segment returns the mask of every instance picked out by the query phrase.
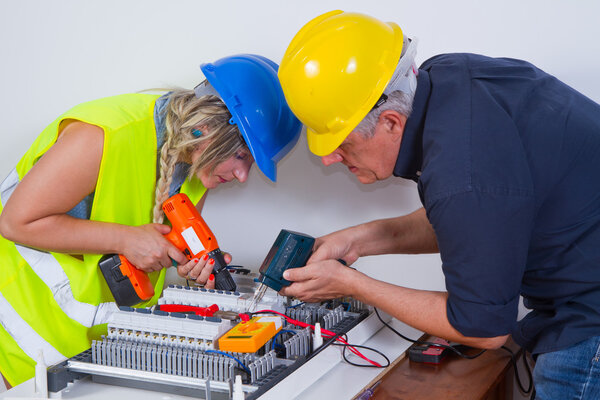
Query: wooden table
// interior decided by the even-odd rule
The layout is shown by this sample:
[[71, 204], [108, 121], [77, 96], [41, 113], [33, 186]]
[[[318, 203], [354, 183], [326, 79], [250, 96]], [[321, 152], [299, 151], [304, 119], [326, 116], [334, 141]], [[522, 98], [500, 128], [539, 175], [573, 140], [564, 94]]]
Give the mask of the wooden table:
[[[452, 353], [443, 360], [441, 364], [435, 365], [411, 362], [407, 356], [403, 358], [373, 381], [368, 387], [381, 379], [381, 383], [375, 389], [372, 399], [381, 400], [391, 399], [446, 400], [458, 399], [463, 400], [497, 400], [512, 399], [512, 385], [507, 392], [507, 381], [512, 383], [514, 373], [509, 354], [505, 349], [489, 350], [475, 359], [464, 359]], [[505, 345], [516, 354], [520, 354], [521, 350], [510, 338]], [[480, 350], [470, 349], [465, 353], [471, 355], [476, 353]]]

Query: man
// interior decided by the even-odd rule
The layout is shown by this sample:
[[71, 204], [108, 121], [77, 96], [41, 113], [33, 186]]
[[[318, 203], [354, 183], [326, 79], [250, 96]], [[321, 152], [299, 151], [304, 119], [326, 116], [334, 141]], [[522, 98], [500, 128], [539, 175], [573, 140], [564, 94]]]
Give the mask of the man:
[[[416, 180], [424, 208], [402, 217], [373, 221], [318, 238], [314, 253], [306, 267], [287, 271], [285, 277], [294, 283], [282, 292], [308, 302], [348, 295], [386, 311], [403, 322], [434, 335], [479, 348], [499, 348], [511, 334], [518, 343], [537, 356], [534, 377], [538, 398], [595, 398], [600, 391], [600, 129], [600, 106], [532, 65], [520, 60], [490, 58], [471, 54], [446, 54], [429, 59], [417, 70], [413, 64], [416, 44], [403, 35], [399, 27], [361, 14], [334, 11], [315, 18], [300, 30], [286, 51], [278, 74], [291, 109], [307, 127], [308, 147], [327, 165], [341, 162], [365, 184], [395, 176]], [[391, 253], [426, 253], [440, 251], [448, 292], [417, 291], [373, 279], [334, 260], [343, 258], [349, 265], [362, 256]], [[519, 295], [532, 311], [517, 323]]]

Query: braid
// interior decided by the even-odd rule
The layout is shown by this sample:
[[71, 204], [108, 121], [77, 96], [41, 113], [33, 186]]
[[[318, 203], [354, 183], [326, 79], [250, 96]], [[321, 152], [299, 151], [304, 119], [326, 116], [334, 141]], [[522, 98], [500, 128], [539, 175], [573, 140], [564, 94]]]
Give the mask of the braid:
[[169, 136], [161, 149], [160, 154], [159, 169], [160, 167], [160, 174], [155, 193], [155, 204], [153, 212], [153, 223], [163, 223], [164, 219], [164, 214], [162, 207], [163, 202], [168, 198], [169, 190], [175, 168], [176, 162], [177, 161], [175, 157], [169, 157], [169, 147], [171, 140]]

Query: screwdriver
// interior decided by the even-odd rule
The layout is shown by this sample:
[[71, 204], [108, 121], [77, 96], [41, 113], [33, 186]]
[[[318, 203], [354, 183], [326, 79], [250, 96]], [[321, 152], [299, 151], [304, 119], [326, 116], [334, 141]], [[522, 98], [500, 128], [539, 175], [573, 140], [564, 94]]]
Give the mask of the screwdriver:
[[360, 396], [355, 399], [357, 400], [366, 400], [371, 399], [376, 388], [381, 382], [382, 381], [379, 381], [377, 382], [369, 388], [366, 389]]

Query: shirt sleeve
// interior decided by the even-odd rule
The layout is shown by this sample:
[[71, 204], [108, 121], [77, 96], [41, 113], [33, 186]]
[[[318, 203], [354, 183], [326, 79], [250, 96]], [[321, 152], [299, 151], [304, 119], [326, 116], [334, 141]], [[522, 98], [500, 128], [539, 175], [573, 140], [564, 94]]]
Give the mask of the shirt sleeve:
[[509, 334], [516, 321], [521, 282], [526, 263], [534, 213], [534, 196], [507, 189], [483, 189], [470, 186], [463, 191], [436, 200], [427, 207], [427, 214], [437, 236], [448, 293], [447, 316], [451, 325], [465, 336], [478, 337], [492, 337]]

